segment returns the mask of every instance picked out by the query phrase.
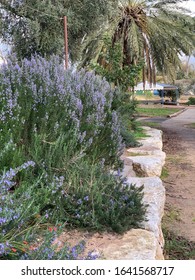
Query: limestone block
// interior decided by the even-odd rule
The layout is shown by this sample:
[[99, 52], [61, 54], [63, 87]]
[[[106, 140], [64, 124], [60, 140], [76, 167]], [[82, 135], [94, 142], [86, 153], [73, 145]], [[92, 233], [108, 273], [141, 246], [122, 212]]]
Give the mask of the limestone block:
[[112, 260], [148, 260], [163, 259], [163, 255], [161, 251], [159, 249], [159, 245], [155, 237], [153, 232], [150, 232], [146, 230], [140, 229], [132, 229], [119, 238], [113, 243], [106, 246], [104, 247], [102, 252], [105, 259]]
[[161, 221], [164, 213], [165, 197], [165, 189], [160, 178], [156, 177], [150, 177], [142, 178], [134, 177], [130, 177], [126, 180], [128, 184], [134, 184], [138, 187], [144, 185], [144, 191], [143, 189], [144, 195], [143, 202], [148, 205], [146, 217], [147, 221], [143, 222], [143, 227], [147, 230], [152, 231], [157, 239], [161, 247], [165, 246], [164, 245], [164, 239], [162, 234], [161, 225]]
[[144, 195], [143, 202], [148, 205], [147, 209], [146, 220], [142, 224], [143, 229], [134, 229], [129, 231], [112, 244], [107, 244], [104, 249], [103, 253], [106, 259], [123, 260], [145, 260], [164, 259], [163, 255], [164, 239], [161, 227], [161, 223], [164, 212], [165, 198], [165, 189], [159, 177], [161, 175], [163, 164], [164, 166], [166, 154], [162, 150], [162, 132], [159, 130], [147, 127], [144, 128], [148, 136], [140, 141], [141, 147], [129, 148], [121, 158], [124, 162], [124, 168], [122, 174], [123, 176], [127, 177], [127, 182], [130, 186], [132, 184], [138, 187], [144, 185], [144, 189], [143, 191]]
[[151, 155], [153, 156], [146, 155], [148, 156], [137, 156], [127, 157], [133, 161], [133, 169], [138, 177], [147, 177], [160, 176], [162, 171], [162, 168], [165, 162], [165, 158], [164, 154], [160, 155], [160, 150], [159, 152], [159, 156]]
[[127, 155], [125, 156], [132, 156], [133, 153], [135, 155], [133, 156], [144, 155], [152, 155], [159, 156], [165, 159], [166, 155], [165, 152], [164, 152], [160, 149], [156, 147], [153, 147], [152, 145], [150, 146], [144, 146], [133, 148], [128, 149], [126, 153]]
[[148, 137], [145, 138], [140, 140], [139, 141], [141, 145], [140, 147], [139, 147], [130, 148], [126, 151], [130, 153], [147, 154], [152, 154], [156, 152], [157, 151], [162, 150], [162, 131], [155, 129], [147, 127], [143, 127], [146, 132], [148, 136]]
[[130, 159], [124, 156], [121, 156], [121, 160], [123, 160], [124, 164], [123, 170], [122, 171], [120, 175], [123, 177], [129, 177], [127, 176], [133, 177], [137, 176], [136, 175], [133, 169], [133, 161]]
[[146, 147], [149, 146], [157, 147], [155, 148], [162, 150], [162, 131], [160, 130], [148, 127], [144, 127], [146, 126], [143, 127], [146, 132], [146, 134], [150, 137], [147, 137], [139, 141], [142, 145], [142, 146]]

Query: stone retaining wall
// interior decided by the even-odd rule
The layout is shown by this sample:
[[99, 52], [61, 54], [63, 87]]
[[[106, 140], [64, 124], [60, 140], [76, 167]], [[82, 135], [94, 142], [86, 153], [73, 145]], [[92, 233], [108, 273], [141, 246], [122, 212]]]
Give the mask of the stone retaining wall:
[[162, 131], [148, 127], [144, 127], [147, 134], [149, 136], [141, 141], [142, 146], [128, 149], [122, 157], [124, 161], [124, 167], [123, 174], [127, 179], [129, 185], [134, 184], [138, 187], [144, 185], [144, 202], [149, 205], [147, 211], [147, 220], [143, 225], [143, 229], [134, 229], [129, 231], [120, 238], [120, 242], [117, 242], [117, 245], [113, 244], [108, 244], [103, 250], [103, 254], [106, 259], [121, 260], [147, 260], [164, 259], [163, 252], [164, 240], [161, 227], [161, 222], [164, 211], [165, 197], [165, 189], [161, 180], [159, 177], [161, 174], [162, 168], [165, 162], [165, 154], [162, 150]]

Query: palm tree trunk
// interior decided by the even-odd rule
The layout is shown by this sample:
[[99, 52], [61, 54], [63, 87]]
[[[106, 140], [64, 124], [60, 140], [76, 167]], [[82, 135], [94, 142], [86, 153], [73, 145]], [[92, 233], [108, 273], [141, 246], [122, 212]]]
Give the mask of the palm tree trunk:
[[186, 76], [188, 79], [189, 73], [189, 67], [190, 69], [189, 64], [191, 56], [189, 55], [186, 66]]
[[152, 60], [152, 70], [153, 82], [155, 86], [156, 84], [156, 70], [153, 58]]

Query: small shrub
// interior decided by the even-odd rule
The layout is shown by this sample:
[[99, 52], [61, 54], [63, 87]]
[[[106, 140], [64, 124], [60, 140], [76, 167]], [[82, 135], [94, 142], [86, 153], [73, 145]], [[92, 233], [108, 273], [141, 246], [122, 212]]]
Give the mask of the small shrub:
[[25, 252], [21, 253], [17, 258], [21, 260], [95, 260], [99, 258], [99, 254], [92, 252], [86, 252], [85, 246], [85, 242], [83, 241], [78, 242], [75, 246], [71, 246], [70, 244], [66, 242], [62, 245], [59, 246], [58, 239], [63, 230], [63, 226], [50, 226], [45, 230], [39, 236], [40, 243], [36, 244], [31, 243], [27, 244]]
[[[70, 163], [71, 167], [64, 173], [64, 177], [55, 175], [52, 181], [44, 174], [36, 180], [33, 184], [29, 185], [28, 181], [23, 181], [20, 185], [14, 192], [10, 191], [15, 184], [14, 179], [18, 172], [26, 170], [31, 166], [35, 168], [33, 162], [26, 163], [16, 169], [12, 169], [1, 176], [0, 185], [1, 214], [0, 223], [0, 259], [74, 259], [79, 257], [79, 250], [76, 254], [75, 249], [66, 246], [59, 252], [55, 246], [51, 245], [54, 240], [57, 236], [53, 230], [45, 231], [40, 234], [39, 229], [51, 223], [62, 222], [66, 224], [66, 227], [74, 227], [85, 228], [93, 230], [109, 230], [121, 233], [131, 228], [141, 227], [147, 207], [142, 202], [143, 193], [142, 188], [137, 188], [134, 186], [127, 186], [122, 178], [118, 176], [106, 173], [102, 166], [96, 164], [92, 166], [78, 158]], [[89, 254], [84, 258], [93, 259], [94, 254]], [[37, 243], [37, 238], [42, 241]], [[80, 245], [78, 243], [78, 250]]]
[[57, 243], [55, 246], [54, 242], [63, 230], [63, 226], [53, 227], [44, 223], [45, 217], [41, 217], [40, 214], [41, 207], [45, 204], [39, 204], [38, 196], [41, 195], [43, 199], [42, 203], [47, 201], [46, 191], [42, 188], [41, 190], [39, 185], [39, 190], [37, 190], [38, 183], [27, 188], [22, 185], [17, 191], [13, 192], [10, 191], [15, 184], [14, 179], [18, 172], [26, 170], [30, 167], [34, 167], [34, 162], [28, 162], [15, 169], [11, 169], [2, 175], [0, 181], [0, 215], [1, 213], [0, 222], [0, 259], [45, 259], [80, 259], [81, 253], [83, 259], [95, 259], [99, 256], [90, 252], [84, 252], [85, 247], [83, 242], [78, 243], [78, 245], [71, 247], [66, 243], [62, 248], [58, 248]]
[[48, 195], [49, 199], [48, 203], [42, 211], [48, 218], [48, 221], [53, 222], [57, 220], [65, 222], [67, 226], [73, 227], [86, 228], [93, 230], [108, 230], [121, 233], [132, 228], [140, 227], [145, 216], [146, 208], [142, 201], [143, 195], [142, 188], [137, 188], [134, 186], [127, 186], [124, 181], [124, 179], [109, 173], [100, 165], [94, 163], [93, 166], [88, 162], [78, 158], [75, 162], [72, 161], [71, 167], [64, 173], [64, 177], [56, 177]]
[[121, 125], [120, 127], [120, 131], [121, 135], [126, 147], [134, 147], [139, 145], [135, 138], [135, 132], [137, 131], [138, 125], [136, 121], [134, 116], [136, 111], [137, 101], [134, 99], [132, 97], [129, 93], [125, 93], [123, 92], [118, 88], [117, 87], [114, 91], [114, 95], [112, 105], [112, 109], [116, 111], [117, 111]]
[[86, 252], [85, 245], [85, 241], [79, 241], [77, 245], [73, 246], [66, 242], [59, 247], [58, 238], [62, 232], [63, 227], [49, 226], [45, 229], [37, 228], [29, 229], [25, 235], [20, 235], [17, 241], [12, 242], [0, 243], [0, 260], [95, 260], [99, 258], [99, 254], [92, 251], [90, 252]]
[[195, 105], [195, 97], [189, 97], [187, 104], [190, 105]]
[[128, 88], [130, 87], [134, 87], [136, 83], [136, 80], [140, 74], [143, 66], [143, 61], [139, 61], [137, 65], [133, 65], [131, 64], [127, 66], [126, 64], [124, 67], [123, 62], [124, 59], [123, 54], [122, 47], [120, 43], [115, 43], [113, 47], [113, 45], [111, 37], [107, 34], [106, 34], [103, 39], [103, 47], [97, 61], [91, 63], [91, 69], [95, 69], [96, 73], [106, 78], [106, 79], [109, 83], [113, 84], [118, 87], [119, 86], [122, 90], [123, 92], [127, 92]]

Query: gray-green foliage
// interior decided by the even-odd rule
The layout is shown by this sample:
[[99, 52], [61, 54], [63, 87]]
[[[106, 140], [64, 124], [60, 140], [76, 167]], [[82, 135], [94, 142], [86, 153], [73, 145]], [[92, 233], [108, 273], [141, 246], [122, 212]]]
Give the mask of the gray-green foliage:
[[[0, 259], [11, 258], [17, 259], [22, 258], [60, 258], [52, 250], [52, 239], [46, 236], [40, 246], [40, 251], [27, 252], [27, 256], [21, 256], [23, 249], [30, 249], [23, 244], [31, 243], [37, 249], [36, 235], [31, 239], [29, 235], [34, 233], [28, 227], [38, 229], [42, 222], [52, 223], [65, 222], [67, 226], [100, 230], [110, 230], [122, 233], [131, 228], [140, 227], [145, 218], [146, 208], [142, 200], [143, 196], [143, 187], [137, 189], [134, 185], [129, 186], [124, 179], [115, 170], [121, 167], [120, 156], [123, 148], [117, 112], [113, 110], [113, 93], [108, 82], [90, 72], [69, 70], [65, 71], [57, 56], [53, 56], [49, 61], [37, 55], [28, 60], [24, 59], [18, 65], [17, 58], [7, 59], [7, 63], [0, 67], [0, 181]], [[44, 251], [47, 246], [49, 255]]]
[[2, 38], [13, 45], [15, 51], [20, 58], [26, 57], [30, 57], [32, 53], [37, 53], [48, 56], [54, 54], [63, 55], [64, 38], [63, 23], [63, 16], [68, 16], [68, 28], [69, 46], [71, 58], [75, 60], [79, 58], [80, 48], [82, 38], [97, 29], [102, 22], [111, 12], [113, 7], [117, 1], [95, 0], [65, 0], [61, 0], [57, 1], [53, 0], [22, 0], [18, 1], [4, 0], [0, 0], [0, 13], [1, 17], [0, 24], [0, 30]]

